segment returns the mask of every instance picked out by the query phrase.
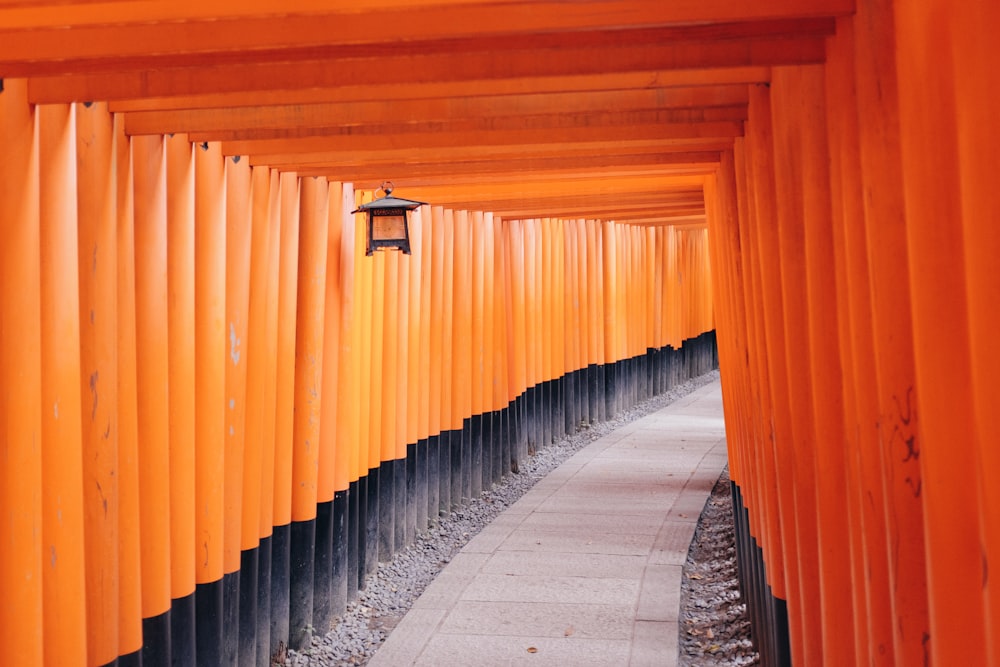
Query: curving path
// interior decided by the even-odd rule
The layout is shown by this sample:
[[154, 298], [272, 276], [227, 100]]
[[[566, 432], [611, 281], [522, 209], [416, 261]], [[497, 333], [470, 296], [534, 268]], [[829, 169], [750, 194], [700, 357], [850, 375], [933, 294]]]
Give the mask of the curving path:
[[548, 475], [467, 544], [425, 591], [368, 664], [373, 667], [423, 666], [448, 667], [525, 665], [557, 667], [671, 666], [676, 664], [681, 569], [702, 508], [727, 460], [720, 383], [716, 381], [595, 441]]

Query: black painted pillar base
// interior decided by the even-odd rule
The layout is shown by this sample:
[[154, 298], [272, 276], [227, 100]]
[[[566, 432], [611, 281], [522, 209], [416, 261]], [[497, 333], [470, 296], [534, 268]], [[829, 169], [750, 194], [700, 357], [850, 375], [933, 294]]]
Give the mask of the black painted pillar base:
[[[466, 416], [463, 421], [459, 434], [461, 445], [457, 450], [453, 447], [452, 451], [453, 459], [452, 505], [453, 509], [462, 506], [471, 498], [471, 419]], [[456, 458], [456, 451], [459, 457]]]
[[443, 429], [439, 436], [439, 448], [438, 471], [439, 477], [438, 516], [445, 516], [450, 513], [451, 508], [452, 476], [452, 431]]
[[349, 542], [349, 524], [350, 488], [335, 492], [332, 507], [332, 536], [330, 598], [329, 614], [331, 618], [344, 613], [349, 596], [348, 574]]
[[[256, 667], [270, 667], [271, 662], [270, 658], [271, 586], [271, 570], [273, 535], [261, 539], [257, 547], [258, 555], [258, 563], [256, 637]], [[177, 613], [174, 617], [174, 630], [176, 638], [177, 623]], [[175, 663], [179, 665], [190, 664], [185, 662]], [[175, 642], [175, 660], [177, 654]]]
[[477, 498], [481, 495], [483, 487], [484, 443], [484, 414], [476, 414], [469, 419], [470, 445], [470, 454], [468, 466], [470, 473], [469, 498]]
[[403, 467], [405, 474], [404, 484], [405, 490], [405, 506], [402, 536], [402, 545], [409, 545], [413, 543], [417, 530], [417, 504], [418, 500], [417, 485], [417, 473], [418, 461], [417, 459], [417, 443], [409, 443], [406, 448], [406, 456]]
[[406, 494], [406, 462], [405, 457], [393, 460], [392, 475], [387, 481], [391, 481], [393, 488], [394, 511], [393, 532], [393, 554], [405, 546], [405, 530], [407, 501]]
[[379, 501], [380, 497], [380, 488], [383, 481], [380, 474], [380, 467], [369, 469], [367, 477], [367, 505], [365, 538], [364, 577], [376, 571], [378, 562], [380, 511]]
[[360, 479], [351, 482], [348, 489], [346, 507], [347, 558], [346, 563], [347, 585], [347, 600], [354, 599], [357, 595], [362, 577], [360, 564], [363, 558], [361, 551], [361, 515], [360, 508], [362, 495], [362, 488]]
[[[395, 488], [395, 474], [396, 460], [381, 461], [377, 473], [379, 481], [378, 486], [378, 551], [377, 558], [378, 562], [386, 562], [390, 560], [395, 552], [395, 523], [397, 519], [396, 515]], [[372, 471], [368, 475], [372, 479]]]
[[143, 646], [141, 650], [141, 656], [140, 665], [152, 667], [171, 667], [171, 610], [152, 617], [142, 619], [142, 630]]
[[171, 610], [171, 659], [173, 667], [189, 666], [195, 664], [196, 658], [195, 627], [195, 595], [193, 592], [185, 597], [172, 599]]
[[424, 531], [428, 527], [429, 513], [429, 493], [428, 462], [430, 449], [429, 438], [419, 439], [415, 449], [416, 477], [415, 516], [415, 528], [417, 533]]
[[750, 532], [749, 513], [743, 502], [741, 490], [738, 484], [731, 482], [731, 486], [736, 539], [737, 562], [741, 593], [746, 603], [750, 619], [752, 640], [760, 655], [762, 665], [769, 667], [791, 667], [791, 658], [787, 605], [785, 600], [775, 597], [768, 582], [762, 549]]
[[195, 618], [196, 664], [200, 667], [218, 667], [223, 661], [223, 580], [219, 580], [196, 585], [195, 595]]
[[258, 598], [259, 577], [258, 573], [259, 551], [259, 546], [241, 551], [239, 610], [239, 616], [238, 665], [256, 666], [257, 660]]
[[224, 574], [222, 582], [223, 588], [223, 660], [221, 664], [227, 667], [239, 667], [239, 633], [241, 572], [238, 570], [232, 573]]
[[[271, 575], [270, 644], [268, 653], [272, 658], [276, 655], [283, 655], [288, 648], [290, 613], [290, 550], [291, 528], [289, 524], [273, 527], [271, 547]], [[199, 666], [201, 663], [201, 639], [199, 634]], [[199, 609], [199, 632], [201, 626]]]
[[428, 436], [427, 443], [426, 466], [426, 493], [427, 499], [426, 504], [427, 526], [436, 525], [439, 517], [441, 483], [440, 479], [441, 439], [440, 434]]
[[313, 607], [312, 611], [313, 625], [317, 633], [324, 634], [329, 627], [333, 617], [331, 610], [332, 596], [333, 523], [333, 500], [317, 503], [317, 513], [315, 521], [315, 549], [313, 581]]
[[301, 521], [293, 521], [290, 527], [290, 586], [289, 647], [297, 651], [308, 647], [312, 637], [313, 620], [316, 528], [315, 519]]

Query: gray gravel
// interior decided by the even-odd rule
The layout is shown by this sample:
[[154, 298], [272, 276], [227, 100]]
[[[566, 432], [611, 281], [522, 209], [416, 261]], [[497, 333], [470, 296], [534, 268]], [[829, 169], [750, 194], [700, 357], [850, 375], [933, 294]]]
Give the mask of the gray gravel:
[[739, 593], [730, 482], [727, 467], [719, 478], [701, 514], [682, 573], [681, 598], [681, 619], [679, 625], [679, 667], [747, 666], [759, 664], [759, 657], [750, 640], [750, 627], [746, 607]]
[[[379, 564], [377, 571], [369, 576], [357, 599], [349, 603], [346, 612], [335, 619], [330, 633], [314, 636], [310, 647], [302, 652], [289, 651], [286, 664], [295, 667], [335, 667], [365, 665], [381, 644], [426, 587], [462, 547], [487, 524], [516, 501], [537, 482], [586, 445], [635, 419], [655, 411], [719, 377], [718, 371], [712, 371], [634, 406], [612, 419], [577, 432], [541, 450], [520, 465], [520, 473], [507, 475], [502, 482], [465, 506], [440, 519], [438, 524], [419, 534], [413, 544], [397, 553], [391, 562]], [[711, 631], [716, 637], [729, 633], [723, 627], [747, 625], [735, 615], [736, 605], [727, 597], [724, 605], [688, 601], [697, 607], [692, 618], [698, 619], [692, 628], [702, 632], [705, 617], [718, 616]], [[737, 641], [722, 643], [712, 652], [713, 644], [709, 644], [706, 650], [712, 659], [732, 654], [732, 662], [689, 662], [688, 665], [746, 665], [755, 663], [741, 661], [750, 642], [744, 639], [745, 646]], [[733, 552], [731, 513], [729, 520], [729, 546], [722, 549]], [[706, 594], [712, 598], [730, 596], [732, 592], [720, 593], [713, 589]], [[716, 550], [701, 552], [703, 557], [714, 559], [719, 554]], [[734, 564], [731, 575], [731, 591], [736, 591]], [[682, 609], [682, 620], [689, 616]], [[749, 629], [740, 629], [744, 637]]]

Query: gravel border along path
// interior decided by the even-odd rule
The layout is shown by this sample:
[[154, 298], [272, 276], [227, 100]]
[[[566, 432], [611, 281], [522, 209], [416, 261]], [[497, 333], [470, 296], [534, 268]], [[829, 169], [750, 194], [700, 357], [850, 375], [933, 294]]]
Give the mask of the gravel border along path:
[[[457, 509], [417, 536], [413, 544], [397, 553], [390, 562], [379, 564], [377, 571], [367, 578], [365, 587], [356, 599], [350, 602], [345, 613], [335, 619], [331, 630], [325, 635], [314, 636], [311, 646], [303, 652], [289, 651], [286, 664], [295, 667], [341, 667], [365, 665], [391, 631], [427, 586], [451, 559], [475, 534], [518, 499], [537, 482], [576, 452], [600, 437], [638, 418], [655, 411], [686, 395], [695, 389], [719, 378], [719, 371], [712, 371], [634, 406], [612, 419], [581, 430], [543, 449], [521, 464], [521, 473], [507, 475], [502, 482], [461, 508]], [[745, 665], [753, 662], [693, 662], [689, 665], [725, 664]], [[717, 658], [729, 653], [728, 649], [714, 651], [712, 657]], [[696, 616], [700, 619], [710, 612], [699, 608]], [[731, 513], [728, 522], [731, 543], [732, 539]], [[682, 621], [688, 617], [682, 609]]]

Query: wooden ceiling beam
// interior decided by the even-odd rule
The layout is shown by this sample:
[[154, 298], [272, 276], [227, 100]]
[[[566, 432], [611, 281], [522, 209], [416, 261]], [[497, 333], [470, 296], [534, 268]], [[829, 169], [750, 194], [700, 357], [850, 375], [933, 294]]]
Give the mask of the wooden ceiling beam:
[[412, 165], [403, 170], [396, 164], [357, 165], [334, 168], [316, 167], [291, 167], [282, 170], [294, 171], [301, 176], [321, 176], [333, 181], [354, 183], [363, 188], [371, 188], [386, 179], [391, 180], [400, 188], [439, 184], [451, 182], [476, 183], [504, 181], [511, 182], [526, 182], [534, 178], [572, 177], [580, 173], [589, 172], [596, 168], [605, 168], [608, 175], [615, 176], [625, 174], [644, 175], [656, 173], [663, 175], [713, 174], [718, 165], [718, 153], [704, 153], [705, 160], [670, 164], [661, 164], [645, 158], [657, 156], [601, 156], [585, 166], [577, 160], [548, 161], [544, 165], [532, 160], [505, 162], [495, 161], [480, 163], [451, 163]]
[[634, 70], [685, 69], [810, 64], [824, 61], [826, 36], [810, 35], [802, 37], [721, 40], [714, 42], [670, 42], [654, 45], [627, 43], [606, 48], [502, 49], [454, 54], [391, 55], [375, 58], [350, 58], [335, 60], [321, 58], [265, 63], [215, 63], [195, 67], [130, 70], [119, 61], [113, 70], [97, 74], [38, 76], [37, 72], [30, 73], [29, 94], [35, 102], [57, 102], [123, 99], [150, 96], [188, 95], [209, 91], [226, 92], [364, 85], [376, 78], [383, 84], [452, 82], [625, 72]]
[[[423, 123], [461, 119], [515, 117], [538, 115], [572, 114], [638, 111], [710, 109], [717, 110], [716, 116], [707, 115], [696, 120], [719, 120], [744, 119], [749, 95], [746, 85], [732, 84], [724, 86], [707, 86], [570, 93], [461, 97], [399, 101], [391, 104], [384, 101], [351, 102], [227, 108], [202, 110], [130, 112], [125, 114], [125, 131], [129, 134], [156, 134], [224, 131], [229, 130], [264, 130], [293, 127], [302, 129], [401, 124], [416, 125]], [[723, 118], [722, 109], [727, 109], [731, 114]]]
[[464, 184], [448, 183], [438, 185], [408, 188], [399, 195], [430, 203], [479, 198], [500, 199], [509, 197], [526, 198], [537, 197], [570, 201], [583, 197], [594, 198], [613, 197], [640, 198], [645, 201], [655, 197], [664, 201], [695, 199], [703, 200], [702, 187], [706, 177], [699, 175], [669, 175], [663, 176], [604, 178], [593, 178], [574, 180], [536, 180], [523, 183]]
[[[280, 19], [303, 31], [317, 26], [317, 37], [322, 38], [320, 27], [342, 39], [362, 42], [374, 35], [403, 40], [418, 35], [480, 35], [487, 32], [540, 31], [555, 23], [568, 31], [608, 26], [621, 29], [647, 25], [669, 26], [843, 16], [854, 12], [854, 0], [771, 0], [766, 3], [749, 3], [737, 0], [702, 0], [698, 2], [649, 2], [645, 0], [594, 0], [574, 6], [571, 11], [559, 0], [538, 0], [531, 2], [502, 0], [358, 0], [348, 3], [323, 0], [297, 0], [293, 5], [284, 0], [216, 0], [209, 2], [202, 0], [102, 0], [68, 3], [63, 0], [30, 3], [23, 0], [0, 0], [0, 24], [12, 30], [36, 31], [67, 26], [96, 29], [109, 25], [121, 26], [168, 25], [179, 23], [213, 23], [219, 27], [233, 26], [246, 34], [226, 38], [241, 41], [226, 45], [232, 48], [253, 38], [273, 44], [285, 43], [296, 35], [281, 33], [264, 38], [258, 33], [274, 32]], [[191, 48], [184, 40], [173, 48]]]
[[[746, 118], [746, 105], [694, 109], [615, 110], [582, 112], [570, 112], [521, 116], [495, 116], [486, 115], [470, 118], [431, 120], [382, 124], [358, 124], [340, 125], [331, 119], [326, 126], [288, 124], [269, 127], [238, 127], [185, 132], [197, 142], [335, 138], [349, 145], [364, 144], [366, 138], [371, 137], [373, 147], [379, 143], [374, 138], [394, 137], [395, 145], [405, 145], [410, 137], [447, 136], [467, 136], [471, 134], [498, 135], [520, 132], [549, 132], [557, 136], [564, 131], [586, 129], [600, 137], [604, 132], [626, 127], [642, 128], [657, 127], [664, 128], [663, 136], [689, 137], [710, 136], [738, 136], [743, 133], [738, 129], [734, 135], [732, 127], [741, 125]], [[126, 127], [127, 134], [158, 134], [171, 133], [146, 129], [139, 133], [135, 127]]]
[[123, 69], [144, 70], [214, 66], [221, 64], [267, 63], [324, 60], [329, 62], [378, 58], [444, 56], [502, 50], [604, 50], [624, 45], [649, 46], [676, 43], [708, 44], [744, 40], [769, 40], [833, 34], [833, 18], [819, 18], [666, 26], [648, 24], [624, 29], [602, 25], [581, 32], [565, 26], [578, 13], [566, 11], [525, 28], [500, 21], [481, 25], [447, 20], [441, 8], [426, 15], [434, 28], [380, 22], [376, 29], [351, 28], [350, 22], [357, 15], [268, 18], [251, 21], [191, 21], [81, 27], [77, 26], [40, 30], [0, 30], [0, 70], [19, 77], [111, 72]]
[[628, 72], [604, 73], [580, 75], [440, 82], [382, 84], [376, 80], [366, 84], [296, 89], [273, 89], [263, 94], [259, 91], [209, 92], [200, 94], [116, 100], [109, 103], [110, 110], [117, 112], [145, 111], [198, 110], [285, 105], [331, 104], [350, 104], [376, 101], [381, 103], [414, 100], [470, 99], [522, 95], [549, 95], [565, 93], [581, 94], [641, 90], [664, 90], [667, 95], [671, 88], [723, 87], [768, 82], [770, 78], [770, 67], [723, 67], [693, 70], [639, 69]]
[[307, 141], [298, 140], [222, 143], [223, 154], [249, 156], [250, 164], [256, 166], [272, 166], [291, 171], [291, 167], [327, 166], [348, 167], [369, 164], [394, 164], [399, 172], [411, 166], [432, 163], [457, 163], [471, 160], [494, 161], [556, 159], [585, 159], [616, 155], [638, 155], [657, 154], [666, 156], [677, 153], [706, 152], [716, 153], [731, 149], [732, 142], [730, 138], [690, 139], [663, 138], [610, 141], [590, 138], [574, 143], [515, 144], [495, 145], [455, 145], [439, 147], [430, 147], [417, 151], [402, 149], [375, 150], [370, 147], [349, 151], [325, 140]]
[[[270, 153], [349, 151], [363, 155], [367, 152], [396, 151], [400, 154], [459, 146], [542, 146], [549, 143], [550, 148], [584, 142], [612, 143], [635, 141], [675, 142], [676, 146], [707, 144], [720, 146], [720, 150], [730, 146], [733, 138], [742, 135], [742, 123], [734, 120], [725, 122], [631, 125], [620, 125], [601, 128], [578, 127], [564, 128], [557, 131], [550, 128], [452, 133], [451, 134], [431, 132], [405, 135], [355, 135], [324, 137], [260, 139], [234, 137], [234, 141], [223, 141], [222, 148], [225, 155], [250, 155]], [[189, 135], [193, 141], [201, 142], [219, 138]]]

